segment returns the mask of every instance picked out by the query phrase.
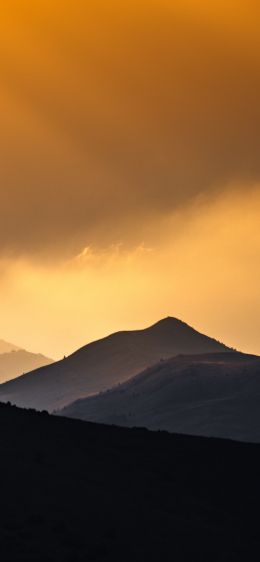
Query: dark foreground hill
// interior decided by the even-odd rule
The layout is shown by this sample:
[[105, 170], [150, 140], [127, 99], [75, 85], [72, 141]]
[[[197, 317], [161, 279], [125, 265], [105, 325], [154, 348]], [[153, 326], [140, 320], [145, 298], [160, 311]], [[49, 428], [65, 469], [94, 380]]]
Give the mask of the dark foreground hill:
[[0, 481], [1, 485], [0, 534], [0, 559], [6, 562], [113, 562], [170, 562], [174, 561], [183, 562], [258, 562], [260, 557], [259, 516], [260, 494], [260, 446], [224, 441], [102, 426], [25, 411], [4, 405], [0, 407], [1, 443]]
[[13, 379], [22, 375], [22, 374], [44, 366], [52, 364], [53, 360], [44, 356], [40, 354], [35, 354], [22, 349], [14, 350], [5, 353], [0, 353], [0, 383]]
[[250, 441], [260, 442], [260, 358], [238, 353], [220, 353], [194, 356], [180, 356], [161, 362], [120, 386], [97, 396], [77, 401], [62, 410], [62, 415], [91, 421], [132, 427], [137, 426], [155, 430], [159, 429], [188, 434], [219, 437]]
[[76, 399], [97, 393], [132, 377], [148, 366], [158, 362], [161, 358], [165, 359], [181, 353], [193, 353], [230, 352], [229, 348], [213, 339], [199, 333], [184, 323], [174, 318], [166, 318], [148, 329], [128, 332], [119, 332], [101, 340], [92, 343], [84, 347], [65, 359], [47, 367], [35, 371], [8, 383], [0, 387], [0, 400], [4, 402], [8, 401], [21, 407], [32, 407], [40, 410], [45, 408], [49, 411], [60, 408]]

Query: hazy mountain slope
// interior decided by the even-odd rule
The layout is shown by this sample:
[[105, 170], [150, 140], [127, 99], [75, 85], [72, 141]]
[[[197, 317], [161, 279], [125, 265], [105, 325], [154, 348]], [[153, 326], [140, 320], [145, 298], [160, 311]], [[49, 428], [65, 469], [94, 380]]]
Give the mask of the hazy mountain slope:
[[174, 318], [167, 318], [147, 329], [128, 332], [119, 332], [101, 340], [89, 344], [62, 361], [36, 371], [0, 387], [0, 401], [10, 401], [18, 406], [33, 407], [39, 409], [46, 409], [50, 411], [63, 406], [81, 397], [97, 393], [114, 385], [130, 378], [148, 366], [157, 362], [162, 358], [168, 358], [180, 353], [229, 352], [229, 348], [218, 342], [199, 333], [184, 323]]
[[0, 340], [0, 355], [2, 354], [9, 353], [13, 351], [19, 351], [17, 350], [22, 349], [17, 346], [11, 343], [7, 342], [3, 340]]
[[24, 350], [19, 350], [6, 353], [0, 354], [0, 383], [11, 380], [23, 374], [43, 366], [52, 364], [54, 361], [40, 354], [36, 354], [28, 352]]
[[80, 400], [66, 407], [61, 413], [66, 416], [79, 418], [91, 421], [129, 426], [138, 426], [153, 429], [164, 429], [174, 432], [208, 436], [227, 437], [236, 439], [260, 442], [260, 358], [236, 353], [228, 354], [212, 354], [201, 356], [186, 356], [174, 358], [156, 365], [123, 385], [95, 397]]
[[1, 484], [0, 537], [0, 559], [4, 562], [156, 562], [210, 562], [258, 562], [260, 558], [259, 519], [260, 489], [260, 446], [210, 439], [205, 439], [102, 426], [22, 410], [0, 405], [1, 449], [0, 478]]

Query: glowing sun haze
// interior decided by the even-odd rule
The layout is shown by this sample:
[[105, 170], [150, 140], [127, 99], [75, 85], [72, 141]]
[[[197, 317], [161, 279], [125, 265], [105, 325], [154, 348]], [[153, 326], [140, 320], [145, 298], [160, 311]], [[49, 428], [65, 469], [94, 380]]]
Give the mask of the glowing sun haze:
[[57, 357], [113, 330], [143, 327], [165, 315], [175, 315], [231, 345], [259, 354], [260, 302], [259, 296], [260, 256], [259, 214], [260, 210], [260, 104], [260, 9], [258, 0], [175, 0], [128, 0], [124, 2], [100, 0], [13, 0], [1, 4], [0, 11], [0, 289], [0, 336], [31, 349]]

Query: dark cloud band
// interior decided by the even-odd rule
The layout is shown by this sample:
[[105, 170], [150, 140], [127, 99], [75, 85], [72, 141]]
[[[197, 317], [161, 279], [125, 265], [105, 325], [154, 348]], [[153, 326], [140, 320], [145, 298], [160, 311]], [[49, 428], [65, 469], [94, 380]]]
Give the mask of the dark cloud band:
[[0, 251], [36, 252], [49, 248], [72, 251], [90, 243], [104, 245], [120, 240], [127, 242], [141, 238], [143, 225], [149, 217], [168, 213], [200, 193], [210, 194], [230, 182], [256, 182], [260, 176], [259, 145], [260, 115], [259, 103], [260, 85], [260, 47], [242, 46], [239, 30], [226, 38], [221, 34], [221, 22], [213, 29], [185, 16], [176, 9], [168, 10], [155, 2], [150, 10], [146, 1], [140, 4], [126, 2], [122, 12], [111, 2], [109, 12], [105, 2], [88, 2], [64, 3], [64, 18], [60, 18], [59, 3], [46, 1], [36, 12], [31, 1], [27, 2], [27, 14], [17, 2], [15, 17], [7, 7], [2, 18], [0, 40], [1, 99], [0, 238]]

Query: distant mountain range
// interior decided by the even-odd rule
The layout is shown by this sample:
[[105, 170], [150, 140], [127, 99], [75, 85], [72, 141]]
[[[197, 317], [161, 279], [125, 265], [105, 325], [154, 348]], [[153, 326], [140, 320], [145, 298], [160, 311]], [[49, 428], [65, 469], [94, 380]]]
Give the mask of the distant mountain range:
[[12, 351], [8, 353], [4, 353], [0, 354], [0, 383], [4, 383], [5, 381], [9, 381], [15, 379], [21, 375], [43, 366], [52, 364], [53, 360], [44, 356], [40, 354], [36, 354], [23, 350], [19, 350], [15, 351]]
[[59, 414], [90, 421], [132, 427], [144, 427], [155, 430], [166, 430], [177, 433], [219, 437], [250, 441], [260, 442], [260, 358], [238, 353], [218, 353], [194, 356], [180, 356], [161, 362], [121, 385], [97, 396], [79, 400], [63, 409]]
[[[0, 400], [24, 407], [55, 412], [59, 415], [95, 422], [131, 427], [143, 427], [155, 430], [163, 430], [185, 434], [231, 438], [239, 440], [260, 442], [260, 357], [239, 353], [221, 343], [198, 332], [180, 320], [169, 317], [144, 330], [119, 332], [87, 345], [61, 361], [42, 367], [0, 385]], [[23, 371], [33, 369], [36, 359], [43, 362], [47, 359], [19, 350], [0, 355], [0, 381], [1, 377], [1, 361], [5, 363], [4, 374], [11, 373], [11, 364], [21, 366], [24, 359]]]
[[108, 389], [133, 377], [149, 366], [180, 354], [228, 353], [232, 351], [223, 344], [198, 332], [183, 322], [174, 318], [169, 317], [160, 321], [149, 328], [142, 330], [115, 333], [103, 339], [87, 345], [68, 357], [60, 361], [32, 372], [0, 386], [0, 401], [4, 402], [8, 401], [21, 407], [32, 407], [40, 410], [45, 409], [52, 411], [60, 408], [80, 398], [92, 395]]
[[13, 344], [0, 339], [0, 355], [2, 354], [9, 353], [11, 352], [20, 350], [21, 348]]

